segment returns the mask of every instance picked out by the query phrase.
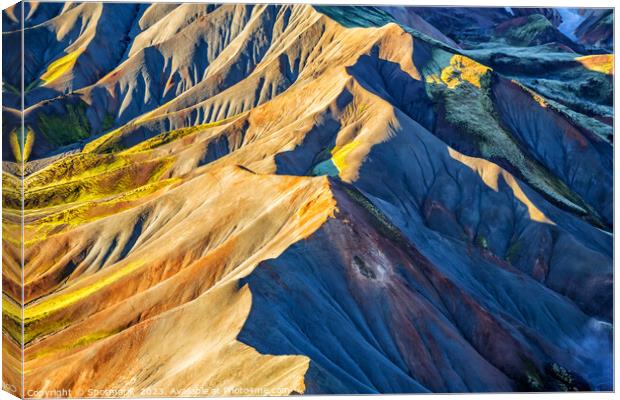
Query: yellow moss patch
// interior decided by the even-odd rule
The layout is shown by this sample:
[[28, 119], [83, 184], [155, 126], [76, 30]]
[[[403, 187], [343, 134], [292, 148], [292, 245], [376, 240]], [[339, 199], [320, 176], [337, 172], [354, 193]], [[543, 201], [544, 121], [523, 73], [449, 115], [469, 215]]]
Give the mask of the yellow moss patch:
[[592, 55], [579, 57], [574, 59], [583, 65], [587, 69], [609, 75], [614, 75], [614, 54], [601, 54], [599, 55]]
[[9, 139], [10, 147], [14, 157], [17, 162], [21, 162], [22, 157], [21, 154], [21, 146], [19, 136], [16, 129], [13, 129], [9, 134]]
[[9, 140], [11, 149], [15, 159], [18, 163], [27, 162], [29, 158], [33, 146], [34, 140], [34, 134], [32, 130], [28, 129], [25, 136], [23, 146], [23, 150], [20, 136], [17, 129], [12, 131], [9, 135]]
[[468, 82], [477, 88], [481, 87], [480, 81], [481, 77], [491, 69], [467, 57], [460, 55], [452, 55], [449, 65], [442, 70], [439, 77], [436, 75], [427, 76], [426, 81], [430, 83], [440, 83], [445, 84], [448, 88], [452, 89], [464, 82]]
[[94, 152], [100, 147], [106, 143], [107, 141], [112, 139], [116, 136], [121, 132], [121, 127], [105, 134], [85, 145], [83, 149], [83, 153], [89, 153]]
[[86, 154], [81, 153], [68, 156], [50, 165], [36, 173], [31, 175], [25, 179], [25, 185], [29, 191], [38, 188], [54, 186], [73, 181], [87, 180], [98, 176], [105, 173], [109, 173], [130, 164], [129, 160], [122, 156], [108, 155]]
[[57, 332], [65, 328], [71, 324], [71, 320], [62, 320], [51, 323], [47, 322], [41, 323], [35, 322], [30, 324], [26, 324], [24, 328], [24, 332], [23, 343], [27, 344], [39, 337], [52, 333]]
[[68, 71], [72, 69], [81, 53], [80, 49], [67, 54], [51, 63], [48, 67], [45, 73], [42, 74], [40, 78], [45, 84], [49, 84], [57, 79]]
[[12, 174], [2, 171], [2, 188], [3, 192], [8, 189], [9, 190], [21, 191], [21, 184], [19, 178]]
[[21, 309], [19, 305], [14, 300], [10, 299], [7, 295], [3, 293], [2, 299], [2, 303], [3, 313], [8, 316], [17, 321], [21, 320]]
[[[25, 244], [27, 246], [39, 241], [49, 238], [48, 234], [52, 231], [57, 232], [57, 227], [63, 225], [73, 228], [82, 224], [94, 221], [119, 212], [132, 206], [132, 203], [173, 184], [181, 182], [181, 178], [170, 178], [164, 180], [151, 183], [121, 194], [110, 200], [100, 201], [95, 201], [84, 203], [38, 219], [34, 225], [34, 230], [27, 232]], [[30, 230], [30, 226], [27, 225], [25, 229]]]
[[133, 190], [144, 185], [160, 180], [172, 164], [173, 159], [169, 157], [156, 159], [142, 163], [131, 163], [108, 171], [104, 171], [96, 175], [88, 176], [88, 179], [76, 179], [58, 184], [51, 184], [35, 189], [28, 188], [24, 194], [24, 207], [29, 210], [74, 203], [82, 203], [95, 200]]
[[153, 137], [134, 146], [125, 151], [126, 154], [136, 153], [153, 149], [181, 138], [189, 135], [198, 131], [218, 126], [230, 120], [230, 118], [210, 123], [183, 128], [165, 132]]
[[[232, 121], [242, 114], [237, 114], [227, 118], [203, 124], [181, 128], [161, 133], [134, 146], [128, 149], [118, 149], [128, 153], [135, 153], [151, 149], [200, 130], [219, 126]], [[123, 135], [123, 129], [128, 126], [134, 126], [142, 124], [147, 121], [161, 119], [165, 115], [156, 115], [152, 117], [147, 117], [157, 111], [157, 109], [134, 120], [127, 125], [114, 130], [100, 137], [85, 145], [83, 149], [83, 153], [89, 153], [105, 151], [113, 147], [115, 142], [119, 142], [119, 138]]]
[[24, 147], [22, 155], [22, 161], [27, 162], [31, 153], [33, 146], [35, 138], [34, 132], [30, 129], [28, 129], [24, 141]]
[[111, 331], [99, 331], [88, 334], [81, 337], [67, 346], [69, 348], [73, 348], [89, 344], [105, 338], [114, 334], [118, 332], [118, 330]]
[[133, 262], [120, 267], [109, 275], [102, 277], [96, 281], [84, 287], [43, 300], [35, 304], [26, 306], [24, 310], [24, 318], [25, 322], [35, 321], [75, 303], [97, 292], [103, 288], [115, 282], [141, 267], [143, 263]]
[[106, 338], [120, 332], [120, 329], [114, 329], [116, 330], [104, 331], [96, 331], [85, 335], [80, 337], [74, 341], [67, 344], [63, 346], [56, 346], [52, 348], [45, 349], [36, 353], [33, 358], [37, 358], [47, 356], [61, 351], [73, 349], [78, 347], [85, 346], [98, 341]]
[[354, 140], [342, 146], [337, 146], [332, 149], [332, 161], [337, 168], [339, 172], [344, 171], [348, 166], [346, 160], [349, 154], [356, 148], [360, 145], [360, 141]]

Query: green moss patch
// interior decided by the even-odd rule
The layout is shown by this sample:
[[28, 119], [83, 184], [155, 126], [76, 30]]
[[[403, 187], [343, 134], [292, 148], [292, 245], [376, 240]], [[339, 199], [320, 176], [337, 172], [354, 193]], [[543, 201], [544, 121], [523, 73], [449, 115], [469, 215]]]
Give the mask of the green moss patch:
[[549, 20], [542, 15], [538, 14], [534, 14], [529, 16], [524, 24], [520, 26], [514, 26], [507, 30], [504, 37], [509, 43], [519, 46], [527, 46], [533, 43], [542, 35], [548, 35], [555, 29]]
[[37, 209], [52, 206], [80, 202], [90, 201], [132, 190], [158, 180], [171, 164], [171, 159], [160, 159], [138, 164], [129, 164], [110, 170], [103, 168], [104, 172], [94, 175], [90, 175], [82, 179], [78, 179], [34, 189], [27, 188], [24, 194], [24, 209]]
[[427, 89], [430, 95], [438, 104], [443, 105], [447, 122], [456, 127], [459, 132], [468, 136], [467, 141], [476, 145], [481, 157], [496, 162], [502, 159], [514, 167], [522, 179], [543, 194], [563, 205], [578, 212], [586, 212], [583, 208], [584, 202], [562, 182], [546, 170], [542, 165], [526, 156], [508, 129], [503, 126], [495, 110], [490, 91], [492, 80], [492, 72], [488, 71], [480, 80], [481, 88], [465, 83], [451, 89], [439, 84], [428, 84]]
[[41, 133], [49, 142], [57, 146], [62, 146], [70, 144], [89, 137], [91, 134], [91, 126], [86, 116], [86, 104], [82, 102], [65, 105], [65, 113], [61, 115], [57, 114], [49, 115], [40, 112], [38, 116], [38, 126]]

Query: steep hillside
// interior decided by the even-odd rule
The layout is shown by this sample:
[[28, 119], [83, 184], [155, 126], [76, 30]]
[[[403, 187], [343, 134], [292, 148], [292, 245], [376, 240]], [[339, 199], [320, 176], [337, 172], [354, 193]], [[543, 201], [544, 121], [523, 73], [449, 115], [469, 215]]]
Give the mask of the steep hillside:
[[24, 386], [39, 398], [61, 390], [94, 397], [139, 396], [277, 395], [304, 393], [370, 393], [612, 390], [613, 235], [613, 54], [608, 53], [605, 26], [592, 14], [567, 35], [561, 12], [551, 9], [501, 9], [180, 4], [30, 3], [3, 11], [5, 52], [21, 46], [20, 16], [25, 13], [24, 111], [20, 110], [20, 61], [4, 56], [3, 77], [3, 380], [16, 383], [20, 372], [20, 345], [24, 345]]

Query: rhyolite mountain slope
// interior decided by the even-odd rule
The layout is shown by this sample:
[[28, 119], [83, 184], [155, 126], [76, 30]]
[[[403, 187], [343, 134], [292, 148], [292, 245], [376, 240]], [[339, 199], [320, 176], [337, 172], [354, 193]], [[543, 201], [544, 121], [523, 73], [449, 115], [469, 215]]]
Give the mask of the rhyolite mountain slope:
[[613, 228], [613, 36], [606, 18], [613, 18], [613, 11], [571, 10], [580, 20], [569, 24], [566, 10], [311, 6], [307, 5], [28, 3], [3, 11], [4, 52], [19, 50], [21, 18], [24, 12], [24, 130], [21, 126], [19, 59], [3, 57], [3, 380], [18, 383], [20, 346], [23, 342], [26, 390], [135, 390], [134, 394], [171, 396], [217, 394], [362, 393], [612, 390]]

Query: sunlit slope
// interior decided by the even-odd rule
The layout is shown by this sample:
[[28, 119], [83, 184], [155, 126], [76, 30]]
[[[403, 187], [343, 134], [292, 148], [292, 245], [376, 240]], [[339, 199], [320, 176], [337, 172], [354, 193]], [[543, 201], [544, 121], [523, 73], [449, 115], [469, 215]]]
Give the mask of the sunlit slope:
[[4, 384], [3, 389], [14, 395], [19, 395], [22, 389], [21, 378], [23, 374], [21, 351], [22, 323], [21, 309], [22, 305], [22, 262], [21, 215], [19, 208], [15, 209], [3, 199], [7, 197], [19, 197], [22, 191], [21, 183], [17, 177], [20, 165], [8, 162], [3, 164], [2, 181], [3, 206], [2, 211], [2, 290], [3, 294], [2, 303], [3, 312], [2, 321], [2, 380]]
[[[155, 199], [141, 203], [113, 216], [86, 223], [77, 228], [44, 241], [40, 250], [36, 244], [28, 247], [35, 252], [69, 241], [89, 257], [97, 256], [102, 266], [73, 258], [76, 267], [61, 288], [30, 303], [25, 312], [28, 345], [26, 367], [30, 372], [28, 383], [37, 387], [50, 380], [57, 387], [69, 386], [76, 389], [120, 387], [137, 389], [151, 386], [177, 389], [199, 385], [211, 386], [286, 387], [299, 392], [303, 392], [303, 376], [309, 362], [303, 357], [277, 357], [261, 356], [254, 350], [234, 341], [251, 305], [251, 293], [236, 283], [261, 260], [277, 256], [290, 244], [306, 237], [334, 213], [334, 204], [325, 178], [301, 178], [257, 175], [238, 167], [227, 167], [214, 171], [208, 168], [165, 190]], [[117, 372], [103, 376], [86, 370], [104, 366]], [[127, 352], [118, 352], [119, 347], [135, 348], [134, 363], [127, 363]], [[28, 281], [29, 288], [46, 281], [47, 274]], [[32, 258], [30, 267], [54, 258], [52, 254], [44, 258]], [[170, 333], [170, 329], [182, 331], [183, 341]], [[103, 364], [87, 362], [94, 357], [107, 360]], [[149, 374], [149, 380], [129, 379]], [[168, 359], [168, 367], [160, 368], [162, 359]], [[82, 237], [82, 245], [70, 238]], [[232, 194], [236, 193], [236, 202], [229, 202]], [[249, 186], [257, 189], [251, 192], [243, 190]], [[136, 224], [126, 223], [131, 218], [136, 218]], [[108, 246], [117, 242], [117, 251]], [[168, 349], [165, 356], [161, 345]], [[115, 357], [106, 356], [112, 350]], [[246, 373], [238, 372], [241, 365]]]
[[[24, 203], [25, 279], [25, 335], [5, 335], [14, 347], [24, 341], [27, 389], [132, 389], [162, 396], [206, 395], [191, 388], [218, 389], [210, 394], [372, 393], [610, 389], [612, 313], [612, 140], [606, 96], [548, 83], [557, 78], [569, 83], [581, 76], [602, 92], [609, 79], [608, 56], [591, 58], [563, 54], [545, 84], [535, 85], [539, 63], [517, 77], [500, 57], [461, 48], [425, 19], [415, 31], [420, 15], [391, 14], [374, 8], [316, 9], [310, 6], [180, 5], [138, 5], [117, 63], [87, 83], [28, 107], [26, 121], [35, 141], [26, 164]], [[38, 79], [64, 83], [79, 74], [82, 56], [43, 61]], [[69, 16], [81, 15], [80, 21], [105, 21], [106, 4], [91, 8], [78, 4], [59, 10], [43, 26], [71, 26]], [[18, 229], [20, 194], [3, 190], [7, 229]], [[7, 307], [4, 320], [18, 326], [20, 307]], [[4, 296], [15, 299], [18, 291], [5, 281]], [[257, 388], [258, 392], [224, 392], [225, 388]], [[578, 102], [558, 100], [569, 91]]]

